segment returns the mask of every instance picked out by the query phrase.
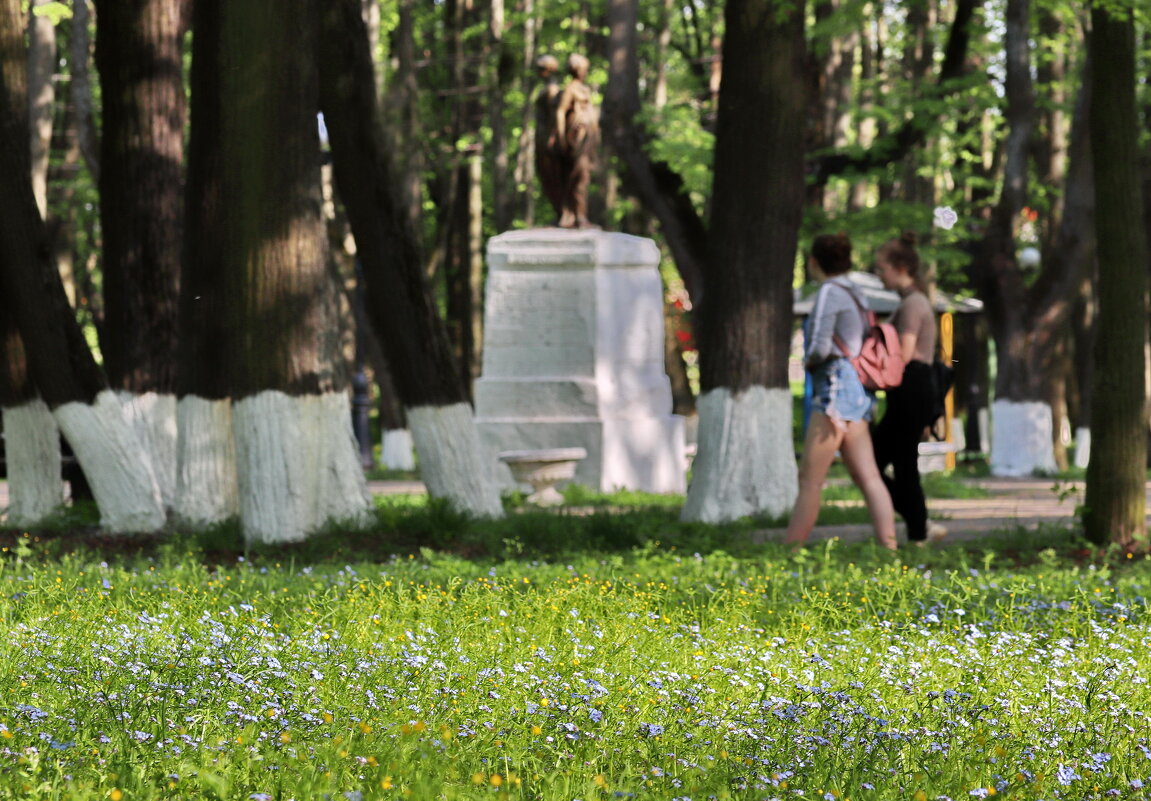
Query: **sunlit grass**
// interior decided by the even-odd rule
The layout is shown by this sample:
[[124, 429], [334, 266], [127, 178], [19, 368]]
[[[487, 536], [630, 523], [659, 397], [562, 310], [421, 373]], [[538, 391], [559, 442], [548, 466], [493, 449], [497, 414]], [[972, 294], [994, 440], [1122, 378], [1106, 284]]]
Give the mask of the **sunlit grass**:
[[[465, 798], [583, 799], [830, 798], [1137, 798], [1151, 775], [1147, 712], [1151, 707], [1147, 561], [1099, 553], [1093, 565], [1068, 559], [1080, 546], [1054, 531], [1044, 540], [1029, 534], [982, 552], [957, 549], [892, 557], [871, 545], [820, 545], [792, 557], [774, 545], [743, 552], [685, 550], [670, 542], [551, 558], [466, 559], [426, 549], [372, 563], [318, 551], [305, 563], [294, 549], [253, 553], [224, 564], [210, 560], [195, 538], [175, 536], [143, 556], [114, 560], [80, 548], [50, 557], [35, 537], [21, 537], [0, 562], [0, 689], [0, 798], [160, 799]], [[1019, 551], [1039, 555], [1021, 564]]]

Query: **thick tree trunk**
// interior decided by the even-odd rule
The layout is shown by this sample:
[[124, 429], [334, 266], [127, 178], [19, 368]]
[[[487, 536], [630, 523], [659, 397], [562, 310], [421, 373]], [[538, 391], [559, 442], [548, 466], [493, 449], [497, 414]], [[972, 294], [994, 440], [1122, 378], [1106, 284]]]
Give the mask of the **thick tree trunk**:
[[422, 474], [430, 492], [473, 514], [502, 517], [502, 507], [492, 475], [495, 465], [481, 447], [458, 368], [452, 356], [447, 332], [428, 287], [413, 221], [396, 198], [395, 174], [388, 160], [374, 95], [366, 90], [371, 65], [364, 28], [350, 0], [340, 0], [324, 7], [319, 59], [321, 67], [321, 103], [329, 129], [336, 181], [347, 209], [367, 283], [369, 315], [383, 345], [412, 430]]
[[[230, 336], [225, 361], [231, 393], [241, 520], [246, 539], [268, 542], [296, 541], [333, 522], [363, 519], [370, 505], [353, 435], [345, 372], [339, 363], [336, 286], [327, 269], [327, 239], [320, 209], [320, 151], [316, 119], [318, 95], [314, 21], [319, 8], [315, 0], [228, 0], [221, 6], [220, 97], [221, 196], [227, 210], [221, 215], [223, 318]], [[375, 93], [370, 71], [366, 77], [367, 91]], [[363, 25], [358, 3], [353, 3], [355, 15]]]
[[239, 508], [230, 390], [221, 355], [228, 353], [228, 333], [223, 319], [224, 245], [226, 207], [223, 192], [223, 164], [220, 144], [222, 123], [219, 90], [222, 65], [220, 48], [221, 0], [195, 0], [189, 143], [188, 147], [184, 239], [179, 310], [178, 365], [178, 437], [175, 518], [194, 526], [210, 526], [238, 516]]
[[701, 386], [698, 452], [683, 514], [685, 520], [726, 521], [755, 513], [782, 514], [793, 504], [797, 483], [791, 431], [791, 397], [786, 369], [792, 333], [792, 275], [804, 197], [803, 167], [804, 75], [804, 4], [754, 0], [729, 0], [725, 8], [724, 79], [720, 92], [717, 125], [710, 255], [703, 299], [696, 318], [701, 362]]
[[1092, 453], [1087, 472], [1084, 524], [1088, 538], [1101, 545], [1113, 541], [1127, 547], [1146, 539], [1145, 502], [1146, 462], [1146, 395], [1144, 370], [1147, 329], [1147, 246], [1141, 226], [1143, 219], [1142, 200], [1137, 172], [1139, 128], [1135, 102], [1136, 63], [1133, 19], [1119, 20], [1099, 6], [1093, 7], [1089, 49], [1093, 60], [1091, 125], [1096, 205], [1096, 229], [1099, 258], [1099, 306], [1093, 410]]
[[22, 18], [17, 0], [0, 0], [0, 197], [0, 296], [24, 343], [31, 377], [42, 399], [47, 403], [89, 478], [106, 528], [119, 532], [154, 531], [164, 524], [164, 513], [154, 475], [146, 461], [139, 458], [140, 447], [104, 381], [72, 313], [58, 273], [50, 258], [50, 249], [31, 186]]
[[105, 318], [101, 344], [110, 386], [116, 391], [154, 469], [166, 507], [174, 506], [176, 475], [176, 326], [182, 229], [183, 141], [186, 113], [183, 74], [184, 5], [190, 0], [96, 0], [97, 20], [96, 60], [102, 87], [101, 177], [100, 182]]

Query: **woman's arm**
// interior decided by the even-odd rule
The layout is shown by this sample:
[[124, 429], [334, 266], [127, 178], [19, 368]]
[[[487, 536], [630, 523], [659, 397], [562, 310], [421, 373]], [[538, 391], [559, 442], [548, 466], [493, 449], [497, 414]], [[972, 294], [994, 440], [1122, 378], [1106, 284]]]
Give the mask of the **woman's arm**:
[[913, 331], [907, 331], [905, 332], [900, 332], [900, 344], [901, 356], [905, 364], [913, 360], [917, 342], [917, 333]]

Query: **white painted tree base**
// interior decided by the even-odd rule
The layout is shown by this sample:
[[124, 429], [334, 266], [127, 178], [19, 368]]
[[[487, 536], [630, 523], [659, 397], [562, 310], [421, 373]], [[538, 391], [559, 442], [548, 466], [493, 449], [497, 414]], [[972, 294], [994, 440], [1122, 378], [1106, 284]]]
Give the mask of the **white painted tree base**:
[[150, 392], [138, 394], [124, 391], [117, 391], [126, 419], [135, 432], [136, 436], [148, 453], [165, 508], [170, 511], [174, 506], [175, 498], [177, 448], [177, 403], [175, 395]]
[[1087, 427], [1076, 428], [1074, 462], [1075, 467], [1085, 469], [1088, 465], [1090, 459], [1091, 441], [1091, 430]]
[[210, 400], [194, 396], [185, 396], [179, 400], [177, 411], [178, 433], [175, 501], [173, 509], [175, 519], [192, 527], [200, 528], [218, 524], [238, 516], [239, 506], [235, 452], [232, 428], [231, 400]]
[[329, 523], [362, 524], [369, 518], [371, 504], [352, 431], [350, 404], [345, 392], [295, 397], [276, 391], [267, 391], [234, 402], [232, 415], [238, 480], [240, 517], [246, 540], [270, 543], [300, 541]]
[[162, 529], [167, 519], [149, 457], [126, 418], [122, 406], [113, 392], [106, 390], [99, 393], [92, 404], [74, 402], [61, 405], [54, 410], [55, 418], [81, 465], [100, 510], [102, 527], [116, 533], [144, 533]]
[[499, 518], [504, 514], [493, 473], [495, 465], [481, 446], [471, 406], [465, 402], [448, 406], [423, 406], [407, 410], [408, 423], [419, 459], [421, 477], [431, 496], [446, 499], [460, 510], [481, 517]]
[[406, 429], [386, 430], [382, 437], [381, 463], [385, 468], [395, 470], [414, 470], [416, 466], [413, 439], [410, 431]]
[[682, 520], [714, 523], [727, 522], [758, 514], [781, 516], [791, 511], [797, 492], [797, 469], [792, 438], [792, 397], [789, 390], [756, 386], [734, 395], [726, 387], [702, 393], [698, 401], [698, 449], [693, 461], [693, 475], [682, 514]]
[[1017, 402], [997, 399], [992, 406], [991, 459], [991, 471], [993, 475], [1003, 477], [1021, 477], [1034, 475], [1037, 471], [1052, 472], [1056, 470], [1053, 447], [1053, 417], [1049, 404], [1037, 401]]
[[9, 498], [7, 521], [11, 526], [31, 526], [43, 520], [60, 508], [63, 502], [63, 482], [61, 478], [61, 458], [58, 429], [52, 413], [43, 401], [36, 399], [20, 406], [6, 407], [2, 410], [6, 466]]

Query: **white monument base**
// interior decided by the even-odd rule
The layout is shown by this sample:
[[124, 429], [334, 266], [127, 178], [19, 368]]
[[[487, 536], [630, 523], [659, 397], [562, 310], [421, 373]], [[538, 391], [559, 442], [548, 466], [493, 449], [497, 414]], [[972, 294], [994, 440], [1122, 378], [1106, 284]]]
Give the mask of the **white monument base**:
[[583, 447], [588, 456], [579, 463], [574, 481], [604, 492], [622, 488], [661, 493], [685, 492], [684, 419], [672, 414], [671, 388], [664, 367], [663, 290], [658, 270], [660, 251], [650, 239], [593, 230], [534, 229], [501, 234], [488, 243], [489, 276], [486, 289], [483, 370], [475, 385], [476, 423], [503, 487], [517, 486], [507, 467], [495, 458], [498, 452]]

